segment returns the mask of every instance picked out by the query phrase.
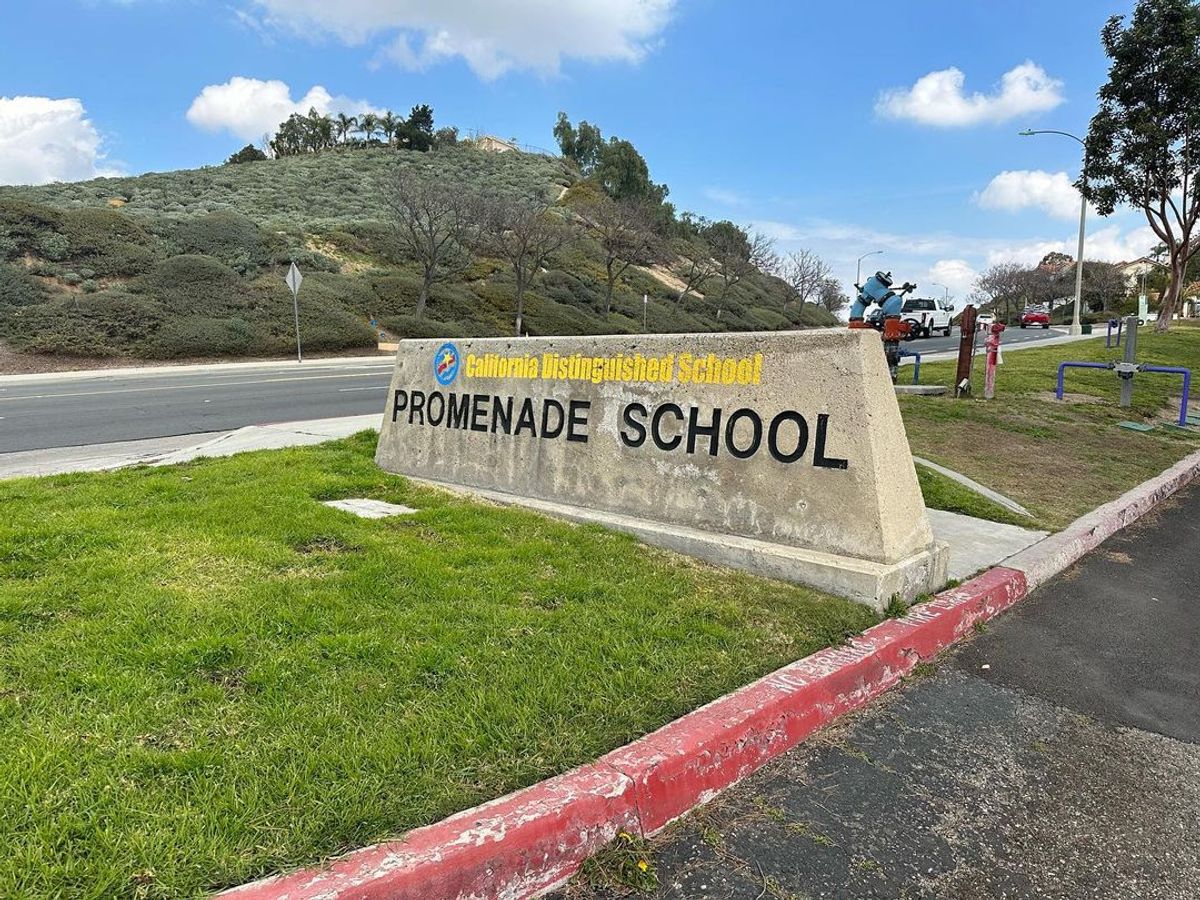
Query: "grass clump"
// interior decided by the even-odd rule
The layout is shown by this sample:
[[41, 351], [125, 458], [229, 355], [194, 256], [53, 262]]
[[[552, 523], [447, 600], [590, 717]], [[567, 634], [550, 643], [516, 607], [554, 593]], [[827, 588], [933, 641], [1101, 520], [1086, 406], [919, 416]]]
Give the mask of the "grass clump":
[[[747, 682], [878, 620], [867, 608], [808, 590], [682, 560], [597, 527], [576, 527], [517, 510], [487, 507], [413, 485], [373, 465], [374, 435], [339, 442], [166, 467], [0, 482], [0, 809], [0, 896], [191, 897], [387, 838], [595, 758]], [[367, 521], [321, 505], [320, 499], [357, 496], [403, 503], [420, 511], [397, 519]]]

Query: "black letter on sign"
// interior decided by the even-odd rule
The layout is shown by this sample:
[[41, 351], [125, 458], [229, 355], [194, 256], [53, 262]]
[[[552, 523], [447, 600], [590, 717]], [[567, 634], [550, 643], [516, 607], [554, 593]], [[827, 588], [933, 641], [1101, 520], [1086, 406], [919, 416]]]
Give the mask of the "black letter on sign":
[[588, 442], [588, 437], [586, 430], [576, 432], [577, 425], [585, 429], [588, 423], [587, 412], [590, 408], [590, 401], [571, 400], [569, 405], [567, 441], [572, 442]]
[[624, 409], [622, 417], [624, 422], [635, 432], [632, 436], [623, 429], [619, 431], [622, 442], [627, 446], [635, 448], [642, 446], [645, 442], [647, 433], [644, 423], [634, 418], [635, 413], [644, 419], [647, 413], [646, 407], [639, 402], [632, 402]]
[[[725, 442], [729, 451], [735, 458], [744, 459], [751, 457], [756, 453], [761, 444], [763, 429], [762, 421], [756, 412], [747, 408], [740, 408], [729, 417], [726, 428]], [[734, 436], [737, 423], [741, 418], [747, 418], [751, 421], [752, 429], [752, 440], [747, 448], [741, 449], [736, 446]]]
[[[544, 400], [541, 428], [542, 431], [541, 438], [557, 438], [562, 432], [564, 424], [564, 408], [560, 402], [548, 398]], [[558, 419], [552, 430], [549, 424], [549, 415], [551, 407], [555, 409], [557, 413]]]
[[[807, 422], [798, 412], [786, 410], [777, 415], [772, 421], [768, 433], [768, 445], [771, 456], [780, 462], [789, 463], [794, 462], [802, 456], [807, 447], [809, 432]], [[779, 427], [783, 421], [794, 421], [798, 428], [798, 439], [796, 449], [789, 454], [785, 454], [780, 451], [778, 444], [778, 435]]]
[[503, 399], [497, 396], [493, 398], [493, 405], [491, 423], [491, 430], [494, 434], [498, 429], [507, 434], [511, 432], [513, 400], [511, 396]]
[[449, 396], [449, 402], [447, 420], [447, 428], [467, 429], [469, 405], [470, 394], [461, 395], [451, 392]]
[[420, 418], [418, 424], [425, 425], [425, 394], [421, 391], [413, 391], [411, 397], [411, 404], [408, 419], [410, 425], [414, 424], [414, 419]]
[[720, 424], [723, 411], [719, 408], [713, 409], [713, 416], [711, 425], [701, 427], [698, 423], [698, 414], [700, 410], [696, 407], [692, 407], [689, 412], [689, 417], [687, 437], [687, 453], [691, 454], [695, 452], [697, 434], [709, 436], [709, 446], [708, 455], [717, 456], [719, 444]]
[[393, 423], [397, 420], [400, 412], [406, 408], [408, 400], [408, 395], [406, 391], [400, 390], [396, 390], [394, 396], [394, 400], [392, 418]]
[[434, 391], [429, 394], [426, 408], [427, 408], [429, 425], [435, 427], [440, 425], [445, 415], [445, 398], [440, 392]]
[[487, 410], [484, 405], [490, 400], [490, 396], [481, 394], [473, 396], [470, 430], [474, 431], [483, 432], [487, 432], [487, 425], [484, 420], [487, 415]]
[[528, 430], [531, 436], [536, 436], [535, 418], [532, 399], [527, 397], [523, 402], [518, 417], [518, 419], [514, 434], [520, 435], [523, 430]]
[[669, 441], [663, 439], [661, 429], [662, 418], [668, 413], [676, 417], [681, 424], [684, 418], [681, 408], [673, 403], [667, 403], [657, 408], [652, 418], [651, 425], [651, 433], [654, 444], [661, 450], [670, 451], [678, 447], [682, 439], [682, 435], [677, 435]]
[[848, 459], [825, 457], [826, 438], [829, 414], [818, 414], [814, 454], [814, 466], [837, 469], [848, 469]]

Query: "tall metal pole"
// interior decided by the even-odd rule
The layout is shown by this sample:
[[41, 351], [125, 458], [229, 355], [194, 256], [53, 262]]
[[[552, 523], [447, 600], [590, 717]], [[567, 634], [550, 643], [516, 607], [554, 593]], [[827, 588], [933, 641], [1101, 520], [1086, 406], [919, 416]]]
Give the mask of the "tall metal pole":
[[[1074, 306], [1070, 331], [1072, 335], [1082, 334], [1081, 320], [1083, 260], [1085, 243], [1085, 236], [1086, 198], [1081, 196], [1081, 208], [1076, 267], [1076, 278]], [[1086, 162], [1086, 142], [1075, 134], [1057, 130], [1035, 130], [1027, 129], [1018, 133], [1023, 136], [1029, 136], [1041, 134], [1055, 134], [1071, 138], [1082, 145], [1085, 151], [1081, 166], [1081, 184], [1085, 187], [1087, 183]]]
[[869, 256], [884, 253], [881, 249], [864, 254], [858, 258], [856, 272], [856, 278], [855, 283], [856, 287], [861, 286], [862, 282], [861, 277], [861, 264], [862, 260]]
[[[1074, 307], [1070, 332], [1074, 336], [1082, 333], [1080, 316], [1081, 312], [1085, 233], [1085, 225], [1087, 202], [1081, 195], [1081, 205], [1076, 270]], [[1082, 174], [1083, 183], [1086, 184], [1086, 172]]]
[[302, 363], [302, 356], [299, 319], [298, 306], [298, 291], [293, 294], [294, 304], [294, 318], [296, 339], [297, 357], [298, 363]]

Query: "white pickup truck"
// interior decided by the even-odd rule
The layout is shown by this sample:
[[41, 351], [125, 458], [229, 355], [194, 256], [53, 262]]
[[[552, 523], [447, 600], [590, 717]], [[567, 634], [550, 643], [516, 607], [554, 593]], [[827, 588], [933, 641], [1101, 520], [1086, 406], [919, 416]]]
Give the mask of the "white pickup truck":
[[933, 299], [917, 298], [907, 298], [904, 303], [901, 313], [901, 319], [909, 324], [913, 335], [917, 337], [929, 337], [935, 332], [940, 332], [944, 336], [949, 337], [951, 333], [951, 320], [953, 313], [953, 307]]

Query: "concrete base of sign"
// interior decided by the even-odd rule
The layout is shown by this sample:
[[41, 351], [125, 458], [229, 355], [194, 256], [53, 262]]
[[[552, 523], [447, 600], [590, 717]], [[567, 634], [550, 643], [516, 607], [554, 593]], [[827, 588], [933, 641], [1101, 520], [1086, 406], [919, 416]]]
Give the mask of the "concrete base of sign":
[[503, 504], [522, 506], [556, 518], [608, 527], [630, 534], [648, 544], [770, 578], [802, 584], [859, 602], [881, 613], [894, 595], [910, 602], [921, 594], [931, 594], [944, 587], [948, 579], [949, 549], [946, 543], [934, 542], [932, 547], [891, 565], [772, 543], [734, 535], [719, 534], [677, 525], [665, 524], [615, 513], [425, 479], [410, 479], [455, 493]]

